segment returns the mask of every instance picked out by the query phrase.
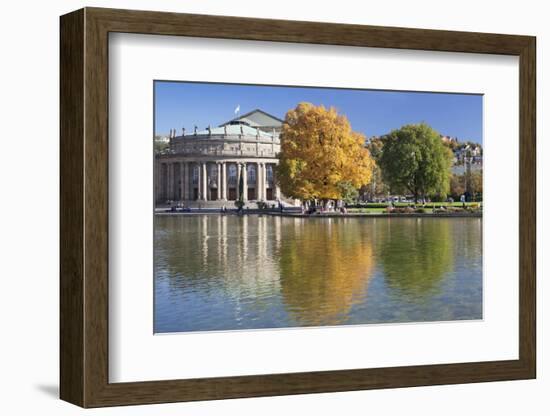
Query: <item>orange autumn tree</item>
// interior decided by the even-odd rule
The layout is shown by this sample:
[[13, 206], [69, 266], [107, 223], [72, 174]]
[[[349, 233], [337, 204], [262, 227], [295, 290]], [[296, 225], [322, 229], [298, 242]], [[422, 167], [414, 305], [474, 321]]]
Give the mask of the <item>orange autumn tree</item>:
[[277, 172], [277, 177], [282, 193], [289, 197], [299, 199], [303, 201], [317, 199], [325, 201], [345, 198], [344, 192], [351, 187], [358, 189], [370, 182], [374, 163], [365, 145], [365, 136], [352, 130], [348, 119], [334, 109], [303, 102], [294, 109], [287, 112], [281, 134], [281, 150]]

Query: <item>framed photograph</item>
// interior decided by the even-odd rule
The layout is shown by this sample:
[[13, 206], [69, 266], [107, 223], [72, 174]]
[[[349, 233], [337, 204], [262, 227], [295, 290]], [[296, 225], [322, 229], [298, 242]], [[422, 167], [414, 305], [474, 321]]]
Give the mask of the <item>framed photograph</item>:
[[92, 407], [526, 379], [536, 377], [535, 288], [535, 120], [535, 37], [91, 8], [61, 16], [61, 145], [60, 398], [83, 407]]

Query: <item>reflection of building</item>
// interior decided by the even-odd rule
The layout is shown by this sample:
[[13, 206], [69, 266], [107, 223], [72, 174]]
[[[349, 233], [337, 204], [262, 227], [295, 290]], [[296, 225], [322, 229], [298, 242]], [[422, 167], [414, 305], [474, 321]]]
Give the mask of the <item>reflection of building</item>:
[[155, 157], [155, 199], [157, 204], [163, 204], [169, 201], [201, 202], [205, 206], [217, 204], [213, 201], [233, 201], [238, 199], [240, 178], [243, 177], [244, 201], [272, 201], [280, 198], [280, 193], [274, 179], [275, 172], [274, 168], [278, 162], [277, 155], [280, 150], [279, 136], [283, 121], [258, 109], [222, 124], [218, 127], [187, 132], [183, 128], [182, 135], [176, 136], [175, 130], [171, 131], [169, 148]]

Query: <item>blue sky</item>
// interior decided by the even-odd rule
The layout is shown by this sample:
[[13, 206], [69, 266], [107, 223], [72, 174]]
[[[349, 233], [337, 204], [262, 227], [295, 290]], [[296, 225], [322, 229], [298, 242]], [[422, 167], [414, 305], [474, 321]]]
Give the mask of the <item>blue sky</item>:
[[287, 111], [303, 101], [335, 108], [341, 113], [347, 116], [354, 130], [361, 132], [368, 137], [384, 134], [405, 124], [426, 122], [442, 134], [482, 143], [482, 95], [362, 90], [246, 85], [155, 81], [155, 134], [167, 134], [170, 128], [176, 128], [179, 135], [183, 126], [190, 132], [196, 124], [200, 130], [210, 125], [216, 126], [235, 117], [234, 110], [240, 104], [241, 115], [258, 108], [282, 119]]

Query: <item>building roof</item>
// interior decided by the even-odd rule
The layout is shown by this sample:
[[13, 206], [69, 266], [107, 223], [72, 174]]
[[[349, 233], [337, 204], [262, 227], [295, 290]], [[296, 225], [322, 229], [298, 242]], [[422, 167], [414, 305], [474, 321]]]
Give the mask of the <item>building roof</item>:
[[[224, 129], [224, 125], [217, 127], [213, 127], [210, 132], [206, 129], [197, 131], [196, 136], [222, 135], [226, 135], [226, 128], [228, 135], [241, 135], [241, 126], [242, 128], [242, 134], [248, 136], [255, 136], [259, 135], [261, 137], [271, 138], [273, 135], [267, 132], [260, 130], [258, 131], [255, 127], [251, 127], [247, 125], [243, 124], [229, 124]], [[190, 132], [183, 137], [187, 138], [194, 137], [196, 133]]]
[[281, 127], [284, 121], [260, 109], [255, 109], [243, 115], [239, 116], [220, 125], [220, 127], [226, 125], [230, 125], [236, 122], [244, 122], [253, 127]]

